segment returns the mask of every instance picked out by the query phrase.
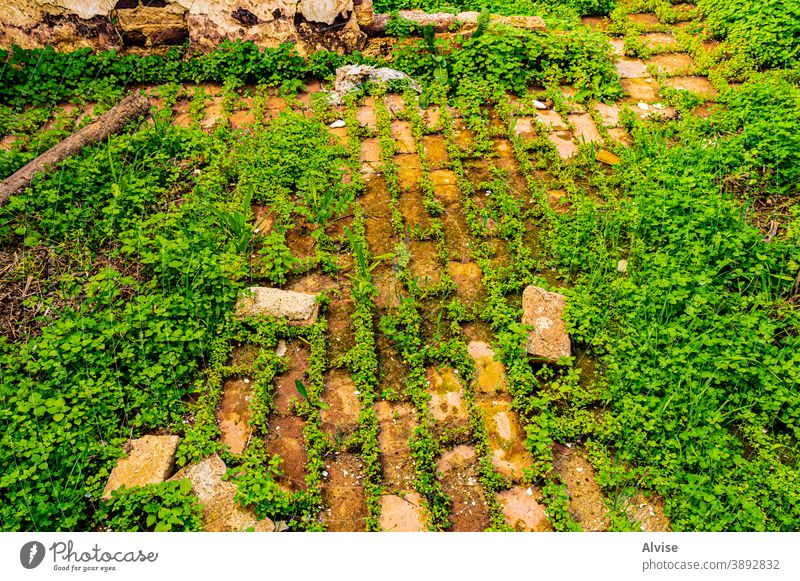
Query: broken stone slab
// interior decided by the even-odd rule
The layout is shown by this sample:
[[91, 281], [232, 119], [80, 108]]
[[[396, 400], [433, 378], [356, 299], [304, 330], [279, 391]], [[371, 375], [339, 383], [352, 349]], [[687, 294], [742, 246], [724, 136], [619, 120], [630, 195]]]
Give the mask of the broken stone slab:
[[477, 462], [477, 454], [473, 447], [465, 445], [460, 445], [444, 453], [437, 462], [437, 471], [442, 474], [448, 474], [459, 469]]
[[192, 491], [203, 505], [203, 527], [206, 532], [240, 532], [252, 529], [258, 532], [275, 532], [276, 526], [269, 518], [258, 520], [253, 510], [240, 506], [234, 499], [237, 489], [236, 483], [222, 480], [226, 470], [226, 464], [216, 453], [196, 463], [186, 466], [175, 474], [170, 480], [177, 481], [188, 479], [192, 486]]
[[353, 0], [300, 0], [297, 10], [308, 21], [323, 23], [328, 25], [332, 25], [337, 17], [344, 12], [353, 12]]
[[379, 524], [382, 531], [389, 532], [422, 532], [426, 530], [425, 521], [425, 511], [422, 497], [416, 492], [407, 492], [403, 496], [395, 495], [384, 495], [380, 497], [380, 505], [381, 511], [379, 519]]
[[611, 523], [607, 502], [599, 485], [596, 480], [594, 468], [586, 457], [584, 452], [575, 447], [554, 446], [553, 467], [555, 472], [566, 486], [566, 491], [570, 499], [569, 504], [569, 512], [584, 531], [591, 532], [607, 531]]
[[481, 341], [471, 341], [468, 345], [468, 352], [475, 362], [475, 383], [479, 392], [483, 394], [494, 395], [506, 392], [508, 388], [505, 375], [505, 368], [502, 362], [495, 359], [495, 353], [492, 349], [489, 344]]
[[302, 325], [309, 325], [316, 321], [319, 310], [315, 294], [291, 291], [268, 287], [250, 287], [249, 291], [241, 296], [236, 306], [236, 315], [240, 318], [266, 315], [278, 318], [286, 318], [291, 323]]
[[328, 532], [365, 532], [368, 511], [366, 497], [364, 489], [365, 467], [364, 462], [357, 455], [346, 453], [338, 453], [331, 459], [326, 459], [322, 489], [322, 504], [323, 508], [320, 513], [320, 520], [326, 524]]
[[[469, 32], [477, 26], [480, 13], [476, 11], [467, 11], [456, 14], [444, 12], [430, 13], [420, 10], [400, 10], [397, 15], [403, 19], [412, 21], [421, 27], [432, 26], [435, 33], [452, 32], [455, 26], [459, 32]], [[543, 18], [536, 16], [512, 16], [490, 15], [490, 23], [500, 23], [530, 30], [543, 30], [547, 28]], [[375, 14], [370, 25], [362, 25], [362, 29], [369, 35], [376, 36], [385, 34], [387, 26], [391, 18], [391, 14]]]
[[587, 143], [602, 141], [602, 138], [595, 125], [591, 117], [585, 113], [578, 114], [569, 114], [567, 117], [574, 127], [575, 135], [577, 141]]
[[681, 76], [679, 77], [671, 77], [664, 80], [664, 84], [676, 90], [684, 90], [706, 99], [713, 99], [718, 93], [713, 85], [706, 77], [696, 76]]
[[645, 63], [639, 60], [627, 60], [622, 59], [615, 64], [620, 78], [642, 78], [649, 77]]
[[463, 396], [464, 390], [458, 377], [452, 368], [447, 367], [440, 369], [431, 366], [427, 371], [427, 376], [429, 383], [429, 409], [434, 420], [438, 422], [466, 422], [469, 417], [469, 411]]
[[123, 487], [129, 488], [164, 482], [172, 473], [174, 469], [174, 457], [180, 438], [174, 435], [157, 436], [153, 435], [149, 435], [133, 440], [129, 440], [124, 448], [128, 455], [118, 460], [116, 465], [112, 471], [101, 498], [109, 500], [113, 491]]
[[620, 157], [613, 153], [604, 149], [602, 149], [597, 152], [596, 157], [596, 161], [609, 165], [617, 165], [620, 161]]
[[626, 513], [631, 521], [638, 523], [642, 531], [649, 532], [667, 532], [671, 530], [670, 520], [665, 516], [663, 502], [659, 497], [650, 498], [646, 497], [642, 492], [637, 492], [634, 496], [625, 500], [623, 505]]
[[482, 279], [482, 272], [479, 266], [474, 262], [467, 262], [449, 261], [447, 267], [448, 273], [457, 286], [456, 293], [460, 298], [468, 303], [474, 302], [479, 295], [482, 289], [481, 283]]
[[548, 532], [553, 530], [544, 509], [537, 501], [533, 489], [520, 486], [498, 493], [497, 498], [507, 522], [511, 527], [520, 532]]
[[309, 54], [320, 48], [349, 52], [362, 48], [367, 37], [359, 30], [359, 24], [371, 20], [372, 0], [275, 0], [260, 2], [249, 0], [126, 0], [20, 0], [0, 5], [0, 45], [6, 48], [16, 43], [27, 48], [52, 46], [59, 51], [69, 51], [86, 47], [99, 50], [181, 45], [188, 40], [193, 48], [203, 50], [218, 46], [220, 42], [237, 40], [253, 42], [259, 47], [274, 47], [284, 42], [294, 42], [299, 52]]
[[398, 81], [407, 80], [410, 87], [416, 91], [421, 93], [421, 86], [405, 73], [394, 69], [383, 67], [377, 67], [369, 65], [345, 65], [337, 68], [333, 91], [329, 92], [329, 101], [334, 105], [341, 105], [345, 94], [367, 83], [387, 83], [391, 81]]
[[359, 26], [364, 27], [373, 24], [375, 15], [374, 12], [373, 0], [353, 0], [355, 15]]
[[571, 342], [563, 321], [563, 314], [566, 298], [560, 294], [549, 292], [542, 288], [530, 285], [524, 289], [522, 303], [523, 309], [522, 324], [534, 326], [526, 343], [526, 349], [528, 353], [542, 359], [555, 363], [559, 358], [571, 356]]
[[593, 105], [599, 114], [603, 125], [607, 127], [617, 127], [619, 124], [619, 116], [620, 110], [619, 106], [615, 104], [609, 105], [602, 102], [598, 102]]
[[[447, 32], [456, 22], [456, 15], [451, 13], [427, 13], [421, 10], [402, 10], [398, 12], [399, 18], [412, 21], [419, 25], [420, 27], [429, 26], [433, 27], [434, 32], [439, 33]], [[386, 13], [382, 14], [374, 14], [371, 23], [367, 25], [362, 25], [362, 30], [371, 36], [380, 36], [385, 34], [387, 26], [391, 18], [391, 14]]]
[[564, 120], [558, 112], [550, 109], [541, 110], [537, 109], [536, 112], [536, 116], [537, 120], [545, 125], [549, 130], [558, 131], [563, 131], [568, 129], [568, 128]]
[[561, 159], [566, 160], [575, 156], [579, 150], [572, 138], [572, 134], [568, 131], [559, 131], [548, 134], [548, 139], [554, 144]]

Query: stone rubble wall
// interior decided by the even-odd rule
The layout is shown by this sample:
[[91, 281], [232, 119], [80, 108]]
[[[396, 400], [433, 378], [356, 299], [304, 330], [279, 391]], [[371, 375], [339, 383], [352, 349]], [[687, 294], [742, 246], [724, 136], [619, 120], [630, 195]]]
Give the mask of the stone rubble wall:
[[183, 44], [187, 39], [195, 48], [210, 49], [225, 40], [251, 40], [261, 47], [275, 47], [285, 42], [295, 42], [302, 54], [323, 48], [343, 52], [363, 48], [366, 38], [358, 23], [370, 24], [373, 17], [372, 0], [9, 0], [0, 4], [0, 48], [7, 49], [16, 44], [24, 48], [36, 48], [50, 45], [61, 52], [86, 47], [103, 50], [114, 48], [149, 49]]

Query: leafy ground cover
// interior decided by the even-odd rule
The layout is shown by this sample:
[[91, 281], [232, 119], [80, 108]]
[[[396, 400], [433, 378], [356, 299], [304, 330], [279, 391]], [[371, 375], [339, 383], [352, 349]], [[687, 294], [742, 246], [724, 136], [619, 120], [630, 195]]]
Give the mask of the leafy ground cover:
[[553, 12], [563, 13], [564, 9], [573, 11], [582, 15], [604, 15], [609, 13], [615, 4], [614, 0], [560, 0], [554, 3], [544, 3], [537, 0], [514, 0], [506, 2], [499, 0], [380, 0], [374, 3], [376, 10], [383, 13], [399, 10], [410, 10], [419, 9], [428, 12], [436, 12], [487, 11], [494, 14], [517, 15], [546, 15]]

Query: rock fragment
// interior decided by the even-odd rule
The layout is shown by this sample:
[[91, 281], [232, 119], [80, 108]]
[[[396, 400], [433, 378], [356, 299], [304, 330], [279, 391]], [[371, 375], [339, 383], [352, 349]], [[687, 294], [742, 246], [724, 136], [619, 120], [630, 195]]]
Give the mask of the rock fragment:
[[358, 24], [363, 27], [373, 24], [375, 15], [374, 12], [373, 0], [353, 0], [355, 14]]

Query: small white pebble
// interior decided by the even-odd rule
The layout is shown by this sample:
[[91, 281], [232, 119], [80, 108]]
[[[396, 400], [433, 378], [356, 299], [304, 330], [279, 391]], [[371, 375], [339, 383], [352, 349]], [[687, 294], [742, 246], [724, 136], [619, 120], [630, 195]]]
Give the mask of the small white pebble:
[[346, 126], [346, 122], [344, 120], [340, 119], [335, 121], [328, 126], [331, 128], [341, 128]]
[[526, 490], [526, 494], [530, 496], [534, 495], [533, 494], [533, 491], [531, 487], [530, 487]]
[[322, 473], [323, 477], [327, 477], [328, 476], [328, 472], [327, 471], [323, 471]]
[[533, 101], [533, 105], [536, 109], [540, 110], [544, 110], [548, 108], [547, 107], [546, 104], [540, 101], [536, 100]]
[[639, 104], [638, 102], [638, 107], [643, 110], [649, 110], [649, 105], [646, 103], [640, 102]]
[[242, 381], [246, 384], [249, 384], [250, 382], [251, 381], [247, 378], [246, 378]]

